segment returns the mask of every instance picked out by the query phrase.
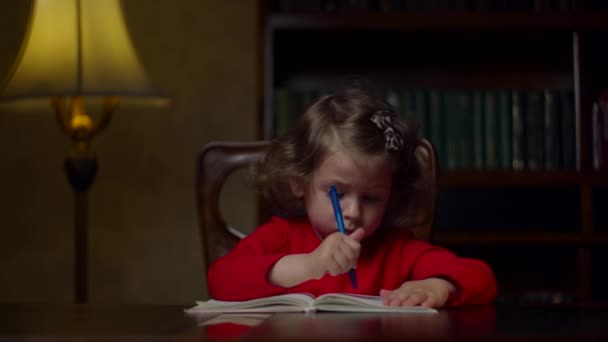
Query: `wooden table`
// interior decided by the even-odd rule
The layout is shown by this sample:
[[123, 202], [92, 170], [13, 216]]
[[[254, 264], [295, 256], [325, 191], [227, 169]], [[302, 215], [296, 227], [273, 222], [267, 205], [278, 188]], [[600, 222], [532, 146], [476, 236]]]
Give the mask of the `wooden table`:
[[326, 313], [304, 314], [279, 314], [270, 316], [259, 325], [251, 327], [229, 323], [207, 326], [201, 325], [203, 318], [183, 314], [184, 306], [160, 305], [98, 305], [0, 304], [0, 340], [21, 341], [99, 341], [103, 340], [174, 341], [200, 341], [238, 337], [245, 339], [272, 340], [418, 340], [422, 339], [445, 340], [513, 340], [528, 339], [561, 340], [608, 339], [608, 305], [580, 306], [572, 305], [552, 306], [483, 306], [458, 309], [442, 310], [437, 314], [348, 314]]

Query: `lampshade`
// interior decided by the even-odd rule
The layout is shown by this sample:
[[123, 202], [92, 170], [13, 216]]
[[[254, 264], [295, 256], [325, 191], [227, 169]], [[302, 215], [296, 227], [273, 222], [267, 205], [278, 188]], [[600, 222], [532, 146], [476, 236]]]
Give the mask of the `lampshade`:
[[48, 98], [59, 96], [86, 96], [90, 98], [110, 96], [119, 96], [123, 98], [144, 98], [160, 104], [167, 101], [150, 86], [130, 40], [123, 18], [121, 1], [117, 0], [40, 0], [34, 1], [26, 36], [19, 55], [2, 92], [2, 100], [6, 102], [45, 100], [44, 104], [48, 107]]

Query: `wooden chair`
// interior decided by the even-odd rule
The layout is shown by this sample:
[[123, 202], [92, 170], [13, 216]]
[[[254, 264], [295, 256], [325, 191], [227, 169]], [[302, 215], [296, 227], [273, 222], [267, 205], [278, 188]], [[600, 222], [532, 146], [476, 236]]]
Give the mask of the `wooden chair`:
[[[206, 271], [213, 261], [229, 252], [245, 234], [227, 224], [219, 208], [219, 200], [222, 187], [230, 174], [238, 169], [252, 165], [263, 157], [269, 146], [269, 141], [261, 141], [257, 142], [211, 142], [205, 145], [199, 154], [196, 178], [197, 207], [198, 213], [201, 244]], [[420, 224], [410, 227], [417, 237], [428, 241], [430, 238], [436, 198], [436, 186], [437, 170], [436, 153], [431, 143], [423, 138], [416, 152], [417, 157], [425, 164], [425, 176], [429, 177], [430, 191], [431, 195], [428, 202], [415, 218]]]

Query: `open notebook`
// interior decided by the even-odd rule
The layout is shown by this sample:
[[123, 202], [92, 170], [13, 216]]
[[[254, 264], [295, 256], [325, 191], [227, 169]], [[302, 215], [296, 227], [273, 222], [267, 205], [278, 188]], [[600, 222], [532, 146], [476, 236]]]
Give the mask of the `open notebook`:
[[245, 301], [225, 301], [211, 300], [197, 303], [195, 307], [185, 310], [190, 313], [259, 313], [292, 312], [329, 311], [338, 312], [391, 312], [414, 313], [437, 313], [435, 309], [417, 306], [413, 307], [393, 307], [383, 305], [381, 297], [375, 296], [335, 293], [326, 294], [316, 297], [310, 294], [303, 293], [287, 294], [261, 298]]

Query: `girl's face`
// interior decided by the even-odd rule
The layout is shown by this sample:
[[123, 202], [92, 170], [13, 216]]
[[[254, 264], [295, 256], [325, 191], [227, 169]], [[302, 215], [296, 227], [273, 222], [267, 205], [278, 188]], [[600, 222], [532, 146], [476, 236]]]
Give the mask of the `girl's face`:
[[313, 227], [319, 234], [323, 238], [338, 231], [329, 192], [331, 185], [335, 186], [339, 196], [346, 231], [348, 235], [358, 228], [364, 228], [366, 237], [374, 233], [382, 222], [391, 192], [393, 168], [393, 163], [386, 155], [374, 156], [362, 155], [341, 150], [330, 151], [310, 177], [308, 184], [300, 186], [294, 186], [294, 191], [298, 197], [303, 196], [307, 215]]

